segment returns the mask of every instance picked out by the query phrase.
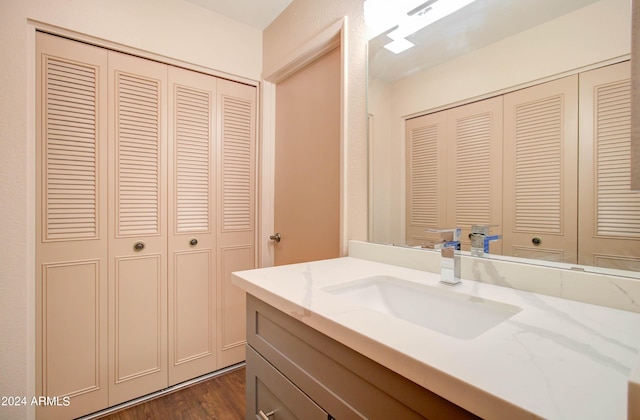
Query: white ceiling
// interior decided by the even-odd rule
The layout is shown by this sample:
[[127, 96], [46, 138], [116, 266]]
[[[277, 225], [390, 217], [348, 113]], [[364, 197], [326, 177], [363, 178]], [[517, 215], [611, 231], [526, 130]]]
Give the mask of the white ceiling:
[[230, 18], [261, 30], [265, 29], [293, 0], [186, 0], [190, 2]]
[[548, 21], [590, 4], [598, 0], [476, 0], [475, 2], [419, 31], [407, 39], [417, 45], [397, 55], [383, 48], [384, 44], [391, 41], [384, 33], [369, 41], [369, 76], [390, 82], [464, 54]]

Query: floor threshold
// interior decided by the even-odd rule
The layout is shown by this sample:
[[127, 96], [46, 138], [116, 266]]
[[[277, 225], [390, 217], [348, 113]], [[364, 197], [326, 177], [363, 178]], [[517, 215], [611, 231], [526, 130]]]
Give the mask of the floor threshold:
[[225, 374], [241, 368], [245, 367], [246, 362], [241, 362], [230, 366], [180, 383], [131, 400], [79, 418], [76, 420], [91, 420], [98, 419], [157, 398], [165, 396], [172, 393]]

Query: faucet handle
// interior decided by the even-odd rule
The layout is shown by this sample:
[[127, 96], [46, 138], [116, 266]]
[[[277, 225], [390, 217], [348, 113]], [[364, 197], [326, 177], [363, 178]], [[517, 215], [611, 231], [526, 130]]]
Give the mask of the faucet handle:
[[489, 235], [490, 231], [490, 228], [499, 226], [494, 224], [493, 225], [489, 224], [490, 225], [472, 225], [470, 229], [470, 235], [476, 234]]
[[436, 245], [435, 249], [449, 248], [453, 248], [460, 249], [461, 228], [449, 228], [441, 229], [435, 228], [431, 228], [424, 231], [434, 233], [440, 233], [442, 243]]

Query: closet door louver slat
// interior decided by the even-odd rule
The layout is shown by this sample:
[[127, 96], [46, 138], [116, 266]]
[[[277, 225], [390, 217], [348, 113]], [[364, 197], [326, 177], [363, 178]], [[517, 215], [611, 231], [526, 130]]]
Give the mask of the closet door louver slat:
[[252, 156], [253, 152], [252, 129], [253, 111], [251, 102], [243, 99], [229, 96], [222, 96], [222, 169], [223, 231], [230, 231], [249, 230], [253, 229], [253, 187]]
[[160, 194], [159, 185], [160, 176], [159, 171], [160, 150], [159, 146], [160, 124], [159, 108], [160, 86], [159, 81], [117, 71], [116, 82], [117, 102], [116, 106], [117, 147], [117, 189], [118, 215], [116, 219], [118, 226], [117, 231], [120, 236], [129, 235], [158, 234], [160, 230], [159, 211]]
[[44, 179], [45, 209], [46, 219], [45, 240], [97, 239], [98, 235], [97, 144], [98, 129], [97, 114], [97, 85], [98, 69], [93, 66], [47, 57], [44, 64], [46, 85], [44, 102], [45, 106], [44, 154], [46, 158]]
[[406, 243], [412, 245], [427, 245], [439, 239], [438, 235], [425, 232], [425, 230], [443, 226], [446, 222], [446, 197], [447, 181], [446, 173], [448, 161], [446, 157], [446, 144], [445, 139], [447, 127], [447, 115], [445, 111], [408, 120], [406, 124], [406, 151], [407, 157], [406, 180]]
[[515, 231], [533, 231], [561, 234], [562, 220], [562, 150], [562, 96], [554, 96], [530, 103], [525, 103], [517, 106], [515, 112], [515, 193]]
[[409, 191], [411, 204], [410, 213], [410, 225], [426, 227], [431, 226], [437, 226], [438, 215], [437, 198], [438, 173], [437, 148], [437, 129], [434, 125], [415, 129], [410, 132], [410, 143], [411, 155], [409, 172], [411, 181]]
[[596, 178], [596, 215], [596, 235], [600, 236], [636, 238], [640, 240], [640, 193], [630, 191], [630, 163], [629, 159], [630, 149], [630, 79], [619, 82], [597, 87], [595, 91], [596, 103], [595, 140], [597, 177]]
[[176, 232], [180, 233], [195, 232], [210, 232], [210, 176], [211, 164], [210, 159], [211, 147], [210, 128], [212, 98], [208, 92], [204, 92], [182, 86], [176, 86], [175, 122], [176, 150]]

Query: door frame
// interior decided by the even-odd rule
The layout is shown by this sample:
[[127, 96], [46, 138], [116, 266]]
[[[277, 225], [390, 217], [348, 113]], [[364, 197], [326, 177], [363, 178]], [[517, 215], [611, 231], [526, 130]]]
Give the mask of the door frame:
[[275, 177], [275, 154], [276, 88], [277, 84], [327, 53], [337, 47], [341, 47], [341, 56], [340, 127], [340, 256], [346, 255], [347, 245], [345, 228], [346, 212], [345, 204], [346, 178], [346, 118], [347, 101], [346, 94], [347, 90], [346, 81], [348, 52], [346, 47], [347, 23], [346, 15], [314, 37], [280, 62], [277, 66], [264, 72], [264, 77], [260, 91], [260, 107], [262, 111], [260, 129], [260, 150], [258, 154], [260, 163], [259, 199], [258, 260], [259, 267], [268, 267], [274, 265], [274, 249], [273, 242], [268, 237], [274, 233]]

